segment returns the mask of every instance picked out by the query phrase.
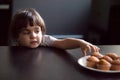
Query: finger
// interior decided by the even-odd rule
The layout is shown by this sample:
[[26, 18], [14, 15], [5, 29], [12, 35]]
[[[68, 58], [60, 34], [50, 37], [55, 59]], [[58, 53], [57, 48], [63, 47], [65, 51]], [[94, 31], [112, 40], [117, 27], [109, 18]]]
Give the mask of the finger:
[[93, 52], [99, 52], [99, 48], [96, 46], [92, 45], [91, 47], [92, 47]]
[[99, 46], [98, 48], [97, 46], [97, 52], [101, 51], [100, 50]]
[[87, 46], [87, 50], [90, 52], [91, 52], [91, 48], [88, 44]]
[[98, 52], [99, 52], [99, 50], [100, 48], [96, 46], [95, 47], [95, 51]]
[[83, 56], [86, 56], [86, 49], [84, 50], [82, 50]]
[[96, 52], [97, 51], [95, 46], [93, 45], [91, 46], [92, 52]]

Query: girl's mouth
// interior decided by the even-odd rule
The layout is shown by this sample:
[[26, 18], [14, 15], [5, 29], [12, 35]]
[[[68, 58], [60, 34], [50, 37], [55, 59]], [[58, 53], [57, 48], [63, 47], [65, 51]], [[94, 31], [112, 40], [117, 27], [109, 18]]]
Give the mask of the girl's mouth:
[[34, 45], [39, 43], [36, 41], [32, 41], [31, 40], [30, 44]]

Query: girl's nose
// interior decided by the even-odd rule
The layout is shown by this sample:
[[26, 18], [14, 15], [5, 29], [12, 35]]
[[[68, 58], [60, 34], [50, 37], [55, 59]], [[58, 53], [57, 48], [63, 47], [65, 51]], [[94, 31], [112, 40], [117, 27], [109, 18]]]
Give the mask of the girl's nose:
[[35, 38], [37, 36], [36, 33], [33, 32], [33, 34], [32, 32], [30, 38]]

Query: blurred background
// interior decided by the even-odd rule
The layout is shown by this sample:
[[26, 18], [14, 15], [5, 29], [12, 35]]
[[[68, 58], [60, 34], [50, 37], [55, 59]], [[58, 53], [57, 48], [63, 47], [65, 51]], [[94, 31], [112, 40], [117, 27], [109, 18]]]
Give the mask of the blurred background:
[[120, 0], [0, 0], [0, 46], [7, 45], [8, 45], [8, 31], [9, 25], [11, 18], [15, 13], [18, 9], [25, 8], [34, 8], [38, 11], [45, 21], [47, 29], [47, 34], [60, 38], [72, 37], [84, 39], [87, 41], [97, 45], [109, 45], [120, 44], [120, 35], [119, 37], [120, 31]]

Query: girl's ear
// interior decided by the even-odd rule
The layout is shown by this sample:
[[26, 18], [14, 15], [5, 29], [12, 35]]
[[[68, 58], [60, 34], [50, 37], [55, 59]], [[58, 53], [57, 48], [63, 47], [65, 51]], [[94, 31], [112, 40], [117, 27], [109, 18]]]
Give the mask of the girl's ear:
[[45, 33], [46, 32], [42, 31], [42, 35], [45, 35]]

